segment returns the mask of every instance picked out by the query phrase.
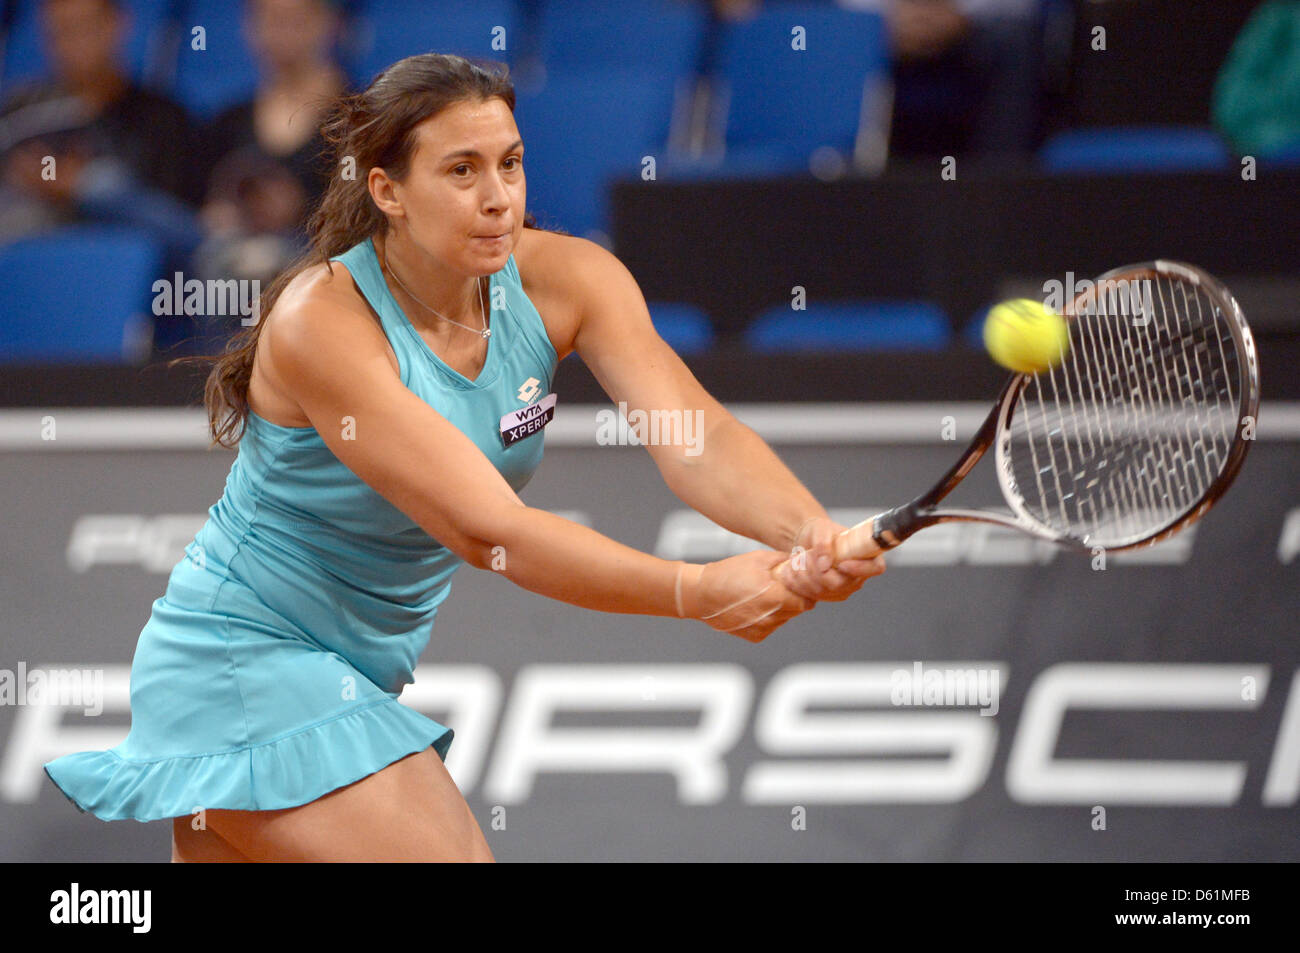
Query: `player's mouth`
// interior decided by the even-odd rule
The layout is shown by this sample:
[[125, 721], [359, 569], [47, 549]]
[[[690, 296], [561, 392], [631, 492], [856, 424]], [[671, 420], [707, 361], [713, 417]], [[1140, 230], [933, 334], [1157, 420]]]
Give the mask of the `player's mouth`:
[[475, 241], [482, 242], [488, 244], [501, 243], [511, 234], [509, 231], [495, 235], [481, 236], [472, 236]]

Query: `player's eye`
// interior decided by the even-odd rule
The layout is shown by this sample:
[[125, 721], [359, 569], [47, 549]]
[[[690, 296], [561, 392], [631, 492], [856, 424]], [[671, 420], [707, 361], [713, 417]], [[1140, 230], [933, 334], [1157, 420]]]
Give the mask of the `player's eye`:
[[461, 170], [465, 170], [466, 175], [471, 168], [468, 164], [462, 164], [457, 166], [452, 169], [453, 174], [461, 175]]

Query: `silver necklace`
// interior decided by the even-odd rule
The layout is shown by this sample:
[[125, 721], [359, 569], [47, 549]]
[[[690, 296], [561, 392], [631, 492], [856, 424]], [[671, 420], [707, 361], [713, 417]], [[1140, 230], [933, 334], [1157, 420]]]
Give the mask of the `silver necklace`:
[[448, 318], [435, 309], [425, 303], [411, 292], [402, 282], [392, 269], [387, 265], [387, 249], [385, 248], [383, 265], [385, 270], [390, 274], [401, 288], [414, 300], [425, 308], [444, 320], [478, 334], [485, 340], [491, 336], [491, 329], [487, 326], [486, 313], [481, 283], [476, 278], [476, 285], [479, 291], [481, 311], [484, 325], [482, 329], [476, 329]]

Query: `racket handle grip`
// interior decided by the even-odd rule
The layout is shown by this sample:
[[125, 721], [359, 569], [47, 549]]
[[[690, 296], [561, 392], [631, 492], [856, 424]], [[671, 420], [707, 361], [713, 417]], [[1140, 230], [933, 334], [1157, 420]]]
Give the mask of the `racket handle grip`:
[[836, 539], [836, 559], [870, 558], [899, 545], [921, 527], [914, 504], [907, 504], [883, 512], [844, 531]]
[[833, 564], [848, 559], [869, 559], [883, 552], [884, 548], [875, 539], [875, 516], [843, 531], [836, 536], [833, 543]]
[[[900, 544], [910, 533], [901, 531], [901, 526], [910, 523], [909, 507], [900, 507], [877, 515], [851, 527], [838, 534], [833, 541], [832, 566], [846, 560], [855, 559], [870, 559]], [[773, 576], [779, 580], [782, 572], [791, 560], [787, 559], [772, 569]]]

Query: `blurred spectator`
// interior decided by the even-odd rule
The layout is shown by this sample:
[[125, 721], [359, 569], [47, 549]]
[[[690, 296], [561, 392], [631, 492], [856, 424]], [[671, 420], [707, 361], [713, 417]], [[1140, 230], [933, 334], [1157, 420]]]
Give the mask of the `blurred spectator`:
[[713, 15], [718, 19], [724, 21], [733, 21], [747, 18], [757, 11], [761, 5], [761, 0], [709, 0]]
[[1041, 72], [1041, 0], [835, 0], [842, 8], [880, 12], [888, 22], [895, 65], [895, 102], [890, 154], [905, 156], [973, 155], [1025, 158], [1036, 148], [1042, 109]]
[[1295, 0], [1273, 0], [1257, 9], [1235, 40], [1219, 74], [1214, 90], [1212, 112], [1214, 124], [1242, 155], [1269, 156], [1285, 153], [1293, 159], [1300, 158], [1300, 3]]
[[[333, 57], [342, 19], [342, 3], [325, 0], [247, 0], [244, 9], [245, 37], [259, 65], [259, 84], [253, 98], [219, 113], [204, 132], [207, 190], [202, 214], [210, 235], [195, 255], [194, 268], [200, 278], [257, 279], [265, 286], [306, 248], [305, 221], [327, 187], [330, 174], [319, 129], [333, 100], [349, 90], [346, 76]], [[235, 328], [225, 319], [212, 319], [204, 332], [214, 344]]]
[[53, 77], [14, 91], [0, 107], [0, 163], [3, 167], [3, 197], [0, 201], [0, 238], [13, 238], [38, 229], [76, 221], [107, 221], [151, 229], [168, 247], [174, 260], [183, 259], [199, 240], [199, 225], [187, 203], [197, 198], [200, 185], [191, 169], [192, 129], [182, 108], [166, 98], [134, 85], [117, 60], [130, 26], [129, 15], [117, 0], [43, 0], [40, 13], [47, 55]]
[[[204, 269], [215, 275], [264, 278], [274, 277], [286, 259], [296, 256], [299, 249], [298, 234], [301, 230], [307, 202], [305, 190], [301, 182], [285, 165], [270, 158], [255, 147], [247, 146], [230, 153], [221, 160], [212, 177], [208, 203], [204, 209], [204, 218], [211, 234], [197, 255]], [[268, 258], [267, 249], [277, 249]]]
[[[223, 111], [212, 121], [205, 132], [209, 189], [218, 184], [214, 178], [224, 159], [234, 155], [245, 157], [261, 170], [276, 164], [297, 179], [302, 191], [302, 218], [324, 193], [332, 170], [326, 167], [319, 128], [333, 99], [349, 90], [346, 75], [333, 58], [341, 23], [342, 3], [337, 0], [248, 0], [245, 5], [246, 39], [258, 63], [260, 81], [253, 98]], [[230, 196], [208, 193], [207, 203], [228, 200]]]

